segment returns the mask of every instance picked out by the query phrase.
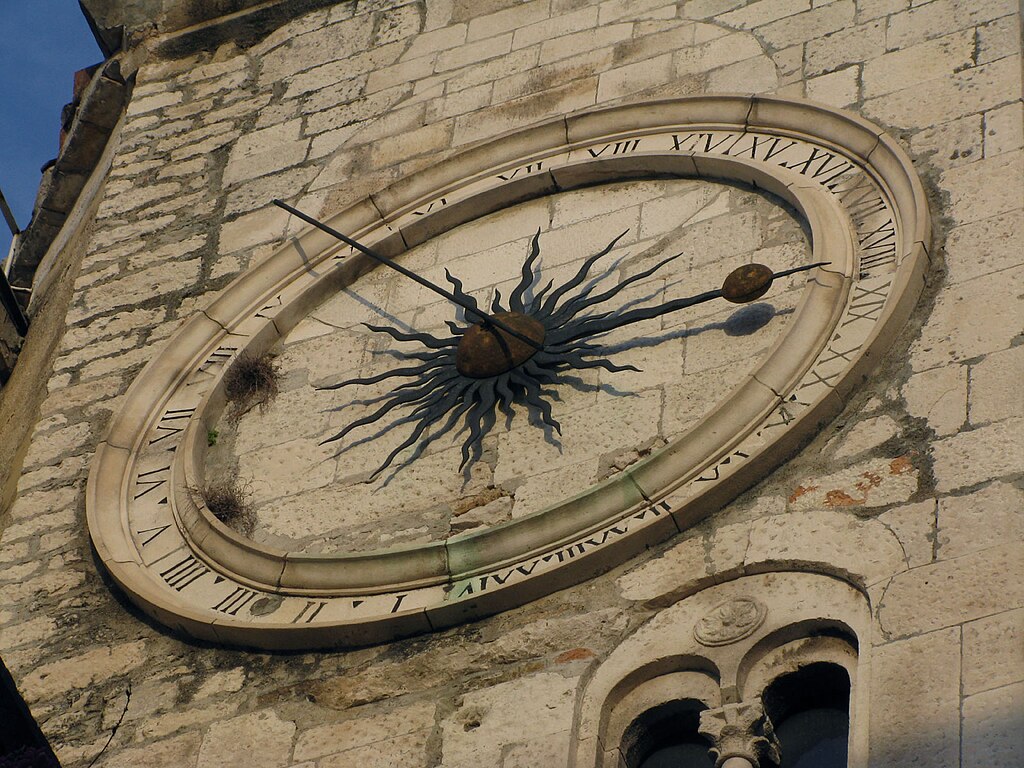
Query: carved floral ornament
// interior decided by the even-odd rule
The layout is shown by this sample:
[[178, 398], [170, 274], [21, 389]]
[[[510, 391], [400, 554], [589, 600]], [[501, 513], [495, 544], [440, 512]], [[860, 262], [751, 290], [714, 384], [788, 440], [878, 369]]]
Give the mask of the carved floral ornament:
[[754, 598], [741, 597], [731, 599], [719, 604], [698, 621], [694, 628], [694, 638], [704, 646], [716, 646], [729, 644], [749, 636], [764, 622], [768, 608]]
[[[268, 350], [320, 303], [370, 268], [370, 262], [312, 226], [228, 286], [210, 306], [186, 323], [135, 380], [96, 455], [89, 477], [86, 509], [93, 542], [108, 571], [142, 609], [158, 620], [196, 637], [257, 647], [294, 648], [371, 643], [452, 625], [514, 606], [601, 572], [686, 528], [765, 476], [842, 407], [909, 315], [923, 284], [930, 231], [923, 189], [905, 154], [881, 129], [849, 113], [803, 102], [769, 97], [704, 96], [586, 111], [511, 133], [401, 180], [330, 218], [329, 225], [394, 258], [444, 231], [523, 201], [600, 183], [657, 177], [721, 179], [766, 189], [804, 215], [813, 238], [812, 262], [826, 262], [808, 283], [784, 335], [741, 386], [726, 395], [697, 425], [650, 456], [583, 493], [511, 522], [404, 549], [314, 554], [283, 551], [244, 538], [215, 519], [186, 489], [202, 486], [207, 433], [224, 407], [223, 379], [234, 358]], [[728, 632], [711, 624], [743, 626], [750, 609], [737, 607], [708, 622], [708, 637]]]

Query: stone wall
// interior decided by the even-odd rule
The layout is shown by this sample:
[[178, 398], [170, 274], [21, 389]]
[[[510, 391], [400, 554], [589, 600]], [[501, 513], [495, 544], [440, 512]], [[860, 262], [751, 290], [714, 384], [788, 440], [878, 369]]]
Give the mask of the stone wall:
[[[566, 765], [577, 698], [596, 665], [660, 610], [711, 583], [774, 568], [815, 570], [850, 579], [868, 595], [874, 618], [870, 695], [873, 766], [1009, 766], [1020, 751], [1024, 705], [1021, 440], [1024, 417], [1018, 385], [1024, 366], [1020, 343], [1022, 123], [1019, 8], [1008, 0], [838, 0], [530, 1], [433, 0], [424, 3], [345, 2], [299, 17], [245, 49], [232, 44], [180, 59], [158, 58], [159, 34], [132, 51], [136, 82], [101, 202], [83, 237], [81, 267], [67, 278], [69, 302], [55, 354], [24, 355], [46, 395], [31, 435], [0, 544], [0, 652], [65, 766], [88, 765], [118, 728], [98, 765], [111, 766], [499, 766]], [[589, 106], [714, 91], [746, 91], [806, 97], [858, 112], [888, 129], [910, 152], [931, 196], [938, 239], [927, 293], [906, 331], [850, 407], [787, 467], [682, 536], [608, 574], [487, 620], [432, 635], [349, 652], [276, 655], [190, 644], [146, 620], [105, 581], [84, 528], [84, 484], [92, 452], [132, 378], [177, 326], [296, 227], [269, 199], [278, 196], [321, 216], [481, 139], [548, 117]]]

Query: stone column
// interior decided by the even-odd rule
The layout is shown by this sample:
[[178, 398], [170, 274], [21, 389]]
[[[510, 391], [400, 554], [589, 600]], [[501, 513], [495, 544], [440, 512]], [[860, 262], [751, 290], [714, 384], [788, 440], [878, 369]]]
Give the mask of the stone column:
[[780, 762], [779, 746], [774, 734], [772, 726], [759, 700], [725, 705], [716, 709], [702, 711], [700, 719], [699, 732], [713, 740], [714, 746], [709, 750], [715, 758], [715, 768], [770, 768]]

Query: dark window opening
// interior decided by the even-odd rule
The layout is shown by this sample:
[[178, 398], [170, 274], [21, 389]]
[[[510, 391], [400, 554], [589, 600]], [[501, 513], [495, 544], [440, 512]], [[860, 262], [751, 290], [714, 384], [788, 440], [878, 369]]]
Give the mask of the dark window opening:
[[623, 738], [622, 751], [626, 764], [632, 768], [713, 768], [714, 761], [708, 751], [711, 745], [698, 731], [700, 713], [707, 708], [702, 702], [692, 699], [668, 702], [645, 712], [633, 722]]
[[776, 679], [763, 694], [764, 707], [772, 723], [779, 742], [782, 757], [780, 768], [846, 768], [848, 756], [850, 681], [847, 671], [836, 664], [814, 663]]

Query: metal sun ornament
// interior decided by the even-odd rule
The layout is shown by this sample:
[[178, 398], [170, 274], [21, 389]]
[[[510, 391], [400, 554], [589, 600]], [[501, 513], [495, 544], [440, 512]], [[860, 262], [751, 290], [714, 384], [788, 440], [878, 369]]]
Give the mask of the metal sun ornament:
[[368, 377], [350, 379], [318, 389], [327, 390], [408, 379], [382, 395], [363, 402], [380, 405], [371, 413], [355, 420], [320, 444], [341, 441], [354, 430], [376, 423], [396, 409], [409, 408], [406, 413], [388, 424], [384, 432], [408, 423], [414, 428], [371, 475], [371, 479], [387, 469], [404, 450], [416, 445], [416, 449], [398, 465], [399, 470], [420, 455], [430, 444], [462, 424], [469, 432], [462, 444], [460, 470], [480, 458], [483, 439], [495, 425], [499, 408], [511, 421], [515, 405], [525, 406], [530, 422], [561, 434], [561, 426], [553, 415], [550, 401], [558, 397], [552, 385], [568, 383], [570, 371], [599, 368], [612, 372], [639, 371], [634, 365], [616, 365], [609, 358], [613, 350], [595, 340], [611, 331], [719, 298], [735, 303], [749, 303], [764, 295], [776, 278], [822, 266], [825, 262], [801, 266], [776, 273], [763, 264], [746, 264], [732, 271], [719, 289], [635, 309], [601, 307], [630, 286], [648, 278], [682, 254], [675, 254], [597, 293], [601, 278], [588, 280], [591, 268], [611, 251], [628, 230], [615, 237], [605, 248], [585, 260], [573, 277], [556, 288], [552, 280], [534, 293], [540, 273], [536, 263], [540, 253], [540, 229], [533, 237], [518, 283], [505, 302], [497, 288], [488, 313], [464, 290], [461, 280], [444, 270], [453, 290], [448, 292], [402, 266], [276, 199], [274, 203], [445, 297], [480, 320], [467, 326], [446, 320], [451, 336], [441, 337], [425, 332], [407, 332], [393, 327], [363, 324], [373, 332], [387, 334], [398, 342], [419, 344], [421, 349], [396, 352], [410, 364]]

